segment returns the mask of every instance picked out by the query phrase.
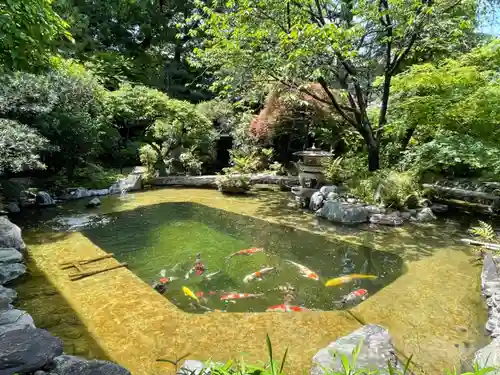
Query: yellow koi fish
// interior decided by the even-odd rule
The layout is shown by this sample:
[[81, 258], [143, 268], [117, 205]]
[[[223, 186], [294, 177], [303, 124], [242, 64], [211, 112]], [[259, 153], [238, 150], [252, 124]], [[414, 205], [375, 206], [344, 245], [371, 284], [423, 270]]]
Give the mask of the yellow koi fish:
[[376, 279], [377, 277], [376, 275], [356, 274], [352, 274], [350, 275], [346, 275], [331, 279], [326, 282], [325, 286], [329, 287], [332, 286], [337, 286], [346, 283], [350, 282], [357, 279]]
[[185, 296], [189, 297], [199, 302], [199, 300], [196, 296], [188, 287], [184, 286], [183, 285], [182, 290]]

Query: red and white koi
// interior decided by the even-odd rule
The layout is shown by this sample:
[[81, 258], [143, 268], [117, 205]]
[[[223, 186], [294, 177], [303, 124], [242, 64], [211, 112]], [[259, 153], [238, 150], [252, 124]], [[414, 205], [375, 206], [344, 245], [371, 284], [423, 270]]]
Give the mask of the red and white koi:
[[295, 262], [289, 260], [285, 260], [289, 263], [297, 267], [302, 276], [306, 278], [318, 281], [320, 279], [319, 278], [318, 274], [314, 272], [305, 266]]
[[285, 304], [281, 304], [279, 305], [271, 306], [266, 309], [266, 312], [308, 312], [312, 310], [299, 306], [297, 306]]
[[359, 301], [364, 301], [368, 296], [368, 291], [365, 289], [358, 289], [352, 292], [351, 292], [345, 296], [343, 298], [341, 302], [343, 304], [351, 303]]
[[251, 248], [247, 249], [241, 250], [230, 255], [228, 258], [231, 258], [238, 255], [251, 255], [260, 252], [264, 252], [264, 249], [262, 248]]
[[159, 279], [159, 282], [162, 284], [167, 284], [173, 281], [178, 279], [178, 277], [163, 277]]
[[232, 293], [228, 293], [221, 296], [220, 299], [222, 301], [228, 301], [232, 300], [241, 299], [256, 298], [261, 297], [265, 294], [261, 293], [257, 294], [245, 293], [238, 293], [234, 292]]
[[245, 277], [243, 280], [244, 283], [247, 283], [256, 279], [261, 279], [263, 275], [264, 275], [273, 271], [277, 268], [274, 267], [267, 267], [252, 273], [246, 276]]
[[206, 292], [200, 291], [195, 294], [195, 296], [200, 298], [209, 296], [213, 296], [217, 294], [217, 292], [213, 291]]

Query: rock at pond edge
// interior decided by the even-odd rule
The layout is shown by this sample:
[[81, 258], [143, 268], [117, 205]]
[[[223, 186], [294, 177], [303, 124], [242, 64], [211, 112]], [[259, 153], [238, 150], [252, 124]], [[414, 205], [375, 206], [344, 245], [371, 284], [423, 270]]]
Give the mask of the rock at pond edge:
[[45, 330], [34, 328], [27, 328], [23, 329], [10, 331], [0, 334], [0, 375], [11, 375], [15, 373], [30, 373], [41, 369], [51, 362], [54, 357], [62, 354], [63, 350], [63, 345], [61, 340], [53, 336]]
[[8, 288], [1, 285], [0, 286], [0, 299], [3, 298], [9, 301], [8, 302], [8, 303], [12, 303], [17, 297], [17, 292], [13, 289]]
[[102, 204], [99, 198], [97, 197], [93, 197], [86, 205], [86, 207], [91, 208], [96, 207]]
[[17, 250], [13, 248], [0, 248], [0, 266], [1, 268], [2, 264], [13, 263], [19, 263], [23, 261], [23, 255]]
[[489, 344], [476, 352], [474, 356], [474, 362], [478, 364], [480, 368], [491, 367], [495, 367], [499, 369], [495, 371], [487, 373], [493, 375], [500, 375], [500, 338], [496, 338]]
[[22, 250], [26, 248], [26, 246], [22, 238], [21, 229], [16, 225], [11, 222], [8, 218], [4, 216], [0, 216], [0, 248], [14, 248], [18, 250]]
[[309, 208], [314, 211], [315, 211], [321, 208], [323, 204], [324, 200], [324, 196], [320, 191], [316, 192], [311, 196], [310, 204], [309, 202]]
[[367, 206], [359, 204], [352, 204], [335, 201], [326, 201], [320, 209], [316, 211], [316, 215], [327, 219], [334, 222], [346, 224], [356, 224], [368, 222], [371, 211]]
[[5, 284], [25, 274], [27, 269], [25, 265], [21, 263], [13, 263], [9, 264], [0, 264], [0, 285]]
[[0, 310], [0, 335], [8, 331], [18, 330], [28, 328], [35, 328], [35, 325], [33, 319], [27, 312], [21, 310], [13, 309], [8, 310]]
[[129, 371], [122, 367], [112, 362], [101, 360], [87, 360], [81, 357], [66, 355], [62, 355], [53, 359], [53, 361], [50, 366], [50, 371], [49, 375], [124, 375], [131, 375]]
[[[313, 356], [313, 366], [311, 370], [311, 375], [322, 375], [337, 371], [342, 371], [343, 368], [340, 356], [345, 355], [352, 364], [352, 352], [357, 346], [361, 344], [360, 351], [357, 360], [357, 369], [363, 369], [378, 370], [380, 375], [389, 375], [388, 364], [390, 360], [392, 367], [402, 371], [403, 367], [396, 356], [391, 337], [386, 329], [378, 325], [365, 325], [359, 329], [331, 343]], [[335, 357], [334, 353], [338, 354]]]

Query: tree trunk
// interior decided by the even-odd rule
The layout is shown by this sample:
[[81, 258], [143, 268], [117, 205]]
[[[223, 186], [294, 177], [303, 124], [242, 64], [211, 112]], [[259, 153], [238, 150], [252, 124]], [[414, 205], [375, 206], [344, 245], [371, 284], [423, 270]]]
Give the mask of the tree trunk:
[[378, 143], [374, 145], [368, 145], [368, 170], [371, 172], [380, 169], [380, 155]]

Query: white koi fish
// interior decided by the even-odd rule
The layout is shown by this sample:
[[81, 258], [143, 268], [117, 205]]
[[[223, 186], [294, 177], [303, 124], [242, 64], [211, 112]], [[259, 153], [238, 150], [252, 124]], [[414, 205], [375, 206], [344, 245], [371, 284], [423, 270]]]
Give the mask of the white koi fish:
[[209, 280], [211, 280], [211, 278], [217, 275], [221, 272], [219, 269], [218, 271], [208, 274], [204, 276], [204, 279]]
[[273, 267], [267, 267], [260, 270], [250, 274], [246, 276], [243, 280], [243, 282], [247, 283], [256, 279], [261, 279], [261, 278], [263, 275], [275, 270], [277, 268]]
[[318, 274], [317, 274], [305, 266], [295, 262], [288, 260], [285, 261], [297, 267], [302, 276], [310, 279], [318, 281], [320, 279], [319, 278]]

